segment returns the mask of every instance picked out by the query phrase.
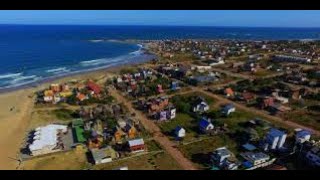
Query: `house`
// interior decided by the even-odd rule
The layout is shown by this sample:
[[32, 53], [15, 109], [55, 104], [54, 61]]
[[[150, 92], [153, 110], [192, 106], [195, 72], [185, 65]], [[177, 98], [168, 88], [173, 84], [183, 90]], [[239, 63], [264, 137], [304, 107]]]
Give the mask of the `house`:
[[119, 158], [119, 153], [114, 150], [111, 146], [107, 146], [107, 147], [100, 149], [91, 149], [90, 151], [95, 165], [100, 164], [111, 162], [113, 160]]
[[264, 96], [261, 100], [260, 105], [260, 107], [263, 109], [274, 105], [274, 98], [272, 97], [267, 96], [265, 98]]
[[174, 131], [174, 133], [177, 138], [181, 138], [185, 137], [185, 133], [186, 133], [185, 129], [180, 126], [177, 126]]
[[163, 93], [164, 91], [161, 84], [158, 84], [157, 87], [157, 92], [159, 93]]
[[311, 136], [311, 132], [306, 130], [298, 129], [296, 129], [295, 132], [295, 136], [296, 142], [301, 143], [303, 143], [310, 140]]
[[231, 157], [232, 153], [225, 147], [222, 147], [218, 148], [213, 152], [211, 157], [212, 161], [217, 162], [219, 164], [223, 163], [227, 158]]
[[286, 140], [287, 134], [284, 132], [274, 128], [273, 128], [267, 133], [266, 137], [266, 141], [267, 147], [266, 145], [265, 150], [271, 149], [272, 150], [281, 149], [283, 146]]
[[209, 106], [203, 97], [196, 97], [198, 98], [194, 101], [192, 109], [193, 109], [193, 112], [198, 112], [202, 113], [208, 111], [210, 107]]
[[78, 93], [76, 97], [79, 101], [83, 101], [87, 99], [88, 99], [90, 98], [86, 95], [81, 93]]
[[312, 149], [307, 152], [306, 157], [309, 162], [312, 166], [319, 167], [320, 167], [320, 148], [318, 146], [314, 146]]
[[233, 90], [231, 89], [233, 88], [227, 88], [224, 90], [224, 95], [225, 93], [226, 97], [234, 97], [235, 94]]
[[68, 90], [66, 90], [59, 93], [59, 94], [61, 97], [65, 98], [69, 97], [73, 95], [73, 92]]
[[130, 139], [134, 139], [136, 137], [137, 131], [135, 127], [127, 123], [123, 129], [125, 133], [126, 132], [128, 136]]
[[169, 105], [169, 99], [166, 97], [161, 97], [159, 98], [151, 99], [147, 102], [146, 107], [147, 105], [148, 111], [149, 113], [160, 112], [158, 111], [162, 110]]
[[143, 139], [141, 138], [139, 139], [129, 140], [128, 143], [130, 151], [134, 153], [139, 152], [143, 152], [145, 149], [145, 144]]
[[258, 165], [262, 164], [270, 160], [270, 156], [262, 152], [256, 152], [258, 153], [250, 152], [247, 152], [239, 154], [246, 160], [247, 160], [246, 167], [251, 168]]
[[237, 170], [238, 168], [238, 164], [234, 158], [234, 155], [225, 147], [219, 147], [221, 148], [217, 148], [212, 154], [211, 157], [211, 161], [215, 164], [221, 169], [228, 170]]
[[206, 133], [209, 132], [214, 129], [214, 125], [212, 124], [210, 119], [202, 118], [199, 123], [199, 128], [202, 133]]
[[62, 84], [61, 87], [61, 92], [65, 92], [70, 91], [70, 88], [68, 84]]
[[119, 128], [118, 127], [114, 133], [115, 142], [117, 143], [121, 143], [123, 139], [124, 137], [125, 139], [126, 133], [121, 129]]
[[89, 149], [98, 149], [102, 147], [104, 142], [104, 140], [103, 136], [100, 135], [94, 131], [92, 131], [91, 134], [92, 137], [89, 139], [88, 144]]
[[60, 95], [59, 94], [55, 94], [53, 97], [53, 104], [55, 104], [59, 103], [62, 99]]
[[226, 116], [230, 115], [233, 111], [234, 113], [236, 109], [234, 105], [232, 104], [228, 104], [226, 105], [222, 108], [221, 113], [225, 115]]
[[51, 90], [56, 93], [61, 91], [60, 85], [58, 84], [51, 84], [50, 86], [50, 90]]
[[93, 82], [94, 81], [89, 80], [87, 83], [87, 87], [91, 92], [92, 90], [93, 94], [98, 95], [100, 94], [101, 90], [100, 86]]
[[177, 81], [173, 81], [171, 84], [171, 90], [175, 91], [180, 89], [179, 84]]
[[43, 100], [46, 102], [52, 102], [53, 100], [54, 92], [51, 90], [46, 90], [45, 89], [44, 94]]
[[174, 119], [176, 116], [176, 108], [172, 106], [170, 106], [169, 108], [168, 106], [167, 113], [167, 119]]
[[61, 133], [65, 134], [69, 131], [68, 130], [67, 126], [63, 125], [50, 124], [50, 125], [45, 126], [36, 128], [34, 133], [33, 135], [32, 142], [28, 147], [32, 155], [34, 156], [46, 154], [59, 151], [63, 149], [65, 147], [60, 139], [61, 135]]
[[255, 101], [256, 97], [257, 96], [253, 93], [249, 92], [243, 92], [241, 95], [240, 99], [246, 102], [247, 103], [251, 103]]

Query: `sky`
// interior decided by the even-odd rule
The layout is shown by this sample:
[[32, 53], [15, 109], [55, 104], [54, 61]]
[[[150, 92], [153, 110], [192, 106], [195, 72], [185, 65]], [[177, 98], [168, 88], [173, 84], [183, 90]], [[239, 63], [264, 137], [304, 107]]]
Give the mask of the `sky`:
[[0, 24], [45, 24], [96, 25], [166, 25], [189, 26], [233, 26], [256, 27], [320, 27], [320, 11], [292, 10], [236, 10], [183, 10], [0, 10]]

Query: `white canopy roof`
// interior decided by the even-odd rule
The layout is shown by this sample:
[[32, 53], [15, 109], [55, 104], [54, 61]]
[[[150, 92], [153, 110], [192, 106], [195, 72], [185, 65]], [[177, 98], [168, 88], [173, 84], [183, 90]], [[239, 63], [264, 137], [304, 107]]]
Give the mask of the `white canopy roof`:
[[36, 129], [34, 140], [34, 142], [28, 146], [31, 151], [39, 150], [42, 149], [47, 146], [52, 146], [56, 144], [57, 144], [57, 136], [58, 130], [65, 132], [67, 131], [67, 126], [61, 125], [56, 125], [52, 124], [44, 127], [40, 127]]

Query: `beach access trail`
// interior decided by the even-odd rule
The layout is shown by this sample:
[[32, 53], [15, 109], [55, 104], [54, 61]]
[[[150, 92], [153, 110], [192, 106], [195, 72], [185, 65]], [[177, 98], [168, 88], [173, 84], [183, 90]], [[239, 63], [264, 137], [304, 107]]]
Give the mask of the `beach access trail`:
[[109, 91], [111, 95], [117, 99], [119, 103], [123, 103], [128, 108], [131, 113], [135, 113], [137, 117], [148, 132], [149, 131], [153, 136], [154, 140], [160, 144], [168, 154], [170, 154], [178, 163], [184, 170], [195, 170], [197, 169], [193, 164], [191, 161], [184, 157], [182, 153], [176, 148], [176, 144], [171, 141], [163, 134], [161, 132], [160, 128], [151, 120], [146, 117], [143, 113], [133, 108], [132, 103], [122, 96], [119, 92], [112, 88], [111, 87]]
[[13, 170], [18, 168], [19, 162], [19, 158], [18, 154], [22, 144], [27, 131], [30, 120], [30, 116], [34, 103], [33, 98], [29, 95], [33, 95], [31, 90], [21, 90], [8, 93], [0, 94], [0, 170]]

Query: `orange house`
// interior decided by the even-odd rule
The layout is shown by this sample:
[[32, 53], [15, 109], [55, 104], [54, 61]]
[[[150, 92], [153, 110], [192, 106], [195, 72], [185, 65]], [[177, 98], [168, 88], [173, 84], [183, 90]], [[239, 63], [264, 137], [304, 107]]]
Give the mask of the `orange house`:
[[128, 132], [128, 136], [130, 139], [134, 139], [135, 138], [137, 133], [136, 129], [132, 126], [129, 130]]
[[117, 142], [121, 142], [122, 138], [122, 137], [126, 135], [121, 129], [118, 129], [114, 134], [115, 141]]

